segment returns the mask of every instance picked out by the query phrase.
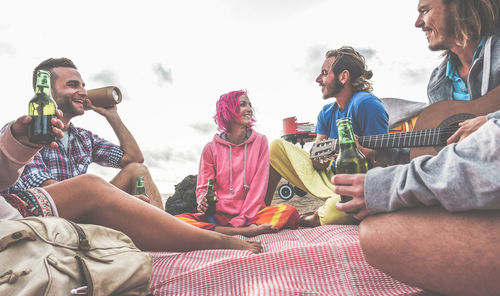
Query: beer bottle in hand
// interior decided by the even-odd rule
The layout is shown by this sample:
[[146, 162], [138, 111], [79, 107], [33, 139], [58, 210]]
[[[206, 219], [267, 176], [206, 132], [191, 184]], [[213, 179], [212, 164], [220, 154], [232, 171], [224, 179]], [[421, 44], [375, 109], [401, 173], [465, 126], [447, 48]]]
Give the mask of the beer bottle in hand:
[[146, 193], [145, 187], [144, 178], [143, 176], [139, 176], [137, 177], [136, 178], [136, 189], [135, 194], [138, 195], [143, 195], [147, 197], [149, 196]]
[[[339, 145], [340, 147], [338, 156], [335, 164], [336, 174], [347, 174], [366, 173], [368, 169], [368, 163], [366, 158], [357, 148], [352, 127], [350, 118], [337, 119], [337, 124], [339, 139]], [[341, 196], [341, 202], [343, 203], [352, 200], [352, 197], [348, 196]]]
[[53, 125], [50, 123], [52, 118], [56, 117], [56, 113], [57, 105], [51, 96], [50, 72], [45, 70], [37, 70], [37, 79], [35, 96], [29, 101], [29, 110], [28, 115], [32, 117], [32, 120], [28, 128], [28, 137], [30, 142], [37, 144], [41, 144], [48, 145], [56, 139], [55, 135], [52, 131]]
[[205, 215], [209, 216], [213, 216], [215, 214], [216, 210], [217, 197], [216, 197], [213, 186], [214, 180], [209, 178], [208, 182], [207, 191], [205, 195], [207, 206], [205, 213]]

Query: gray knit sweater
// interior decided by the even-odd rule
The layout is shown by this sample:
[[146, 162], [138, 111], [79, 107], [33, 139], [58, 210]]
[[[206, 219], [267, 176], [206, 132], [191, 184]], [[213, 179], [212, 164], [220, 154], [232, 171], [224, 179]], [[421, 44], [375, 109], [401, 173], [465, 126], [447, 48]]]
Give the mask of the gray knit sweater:
[[436, 157], [423, 156], [413, 159], [409, 164], [397, 165], [385, 168], [375, 168], [367, 172], [365, 180], [365, 201], [370, 214], [394, 211], [401, 208], [424, 206], [440, 205], [449, 211], [500, 209], [500, 111], [488, 115], [488, 120], [484, 125], [461, 142], [449, 145], [442, 149]]

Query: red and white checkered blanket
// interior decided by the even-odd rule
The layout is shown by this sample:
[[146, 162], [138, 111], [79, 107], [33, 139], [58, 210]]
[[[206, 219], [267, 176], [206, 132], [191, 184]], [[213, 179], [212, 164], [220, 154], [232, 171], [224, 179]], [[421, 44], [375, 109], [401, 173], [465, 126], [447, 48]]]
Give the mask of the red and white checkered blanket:
[[330, 225], [313, 228], [306, 228], [295, 230], [284, 230], [274, 234], [261, 235], [250, 239], [262, 241], [264, 248], [261, 254], [253, 254], [248, 251], [226, 250], [210, 250], [181, 253], [152, 253], [154, 257], [153, 273], [151, 280], [151, 294], [160, 295], [333, 295], [430, 295], [420, 289], [406, 285], [398, 281], [370, 266], [364, 259], [360, 246], [357, 226], [348, 226]]

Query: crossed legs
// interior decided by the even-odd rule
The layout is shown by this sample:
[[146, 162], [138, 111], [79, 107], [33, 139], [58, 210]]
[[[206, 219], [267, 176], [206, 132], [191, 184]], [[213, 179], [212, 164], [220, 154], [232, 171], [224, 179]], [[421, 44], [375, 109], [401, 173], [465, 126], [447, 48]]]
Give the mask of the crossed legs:
[[368, 217], [360, 224], [360, 241], [366, 260], [375, 267], [403, 282], [432, 291], [450, 295], [497, 295], [500, 290], [500, 282], [498, 278], [500, 271], [500, 211], [474, 211], [462, 213], [450, 213], [438, 208], [419, 208]]

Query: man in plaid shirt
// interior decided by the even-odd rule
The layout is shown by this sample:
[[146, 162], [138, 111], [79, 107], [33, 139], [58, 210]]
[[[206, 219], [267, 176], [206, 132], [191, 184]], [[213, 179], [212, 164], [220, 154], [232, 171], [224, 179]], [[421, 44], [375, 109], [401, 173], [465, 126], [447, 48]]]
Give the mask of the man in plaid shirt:
[[[76, 67], [72, 61], [66, 58], [49, 58], [36, 67], [33, 73], [33, 87], [35, 87], [37, 71], [41, 69], [50, 71], [51, 79], [52, 95], [63, 115], [61, 119], [64, 124], [64, 137], [57, 141], [58, 149], [43, 149], [35, 155], [34, 160], [27, 164], [17, 183], [5, 191], [5, 193], [14, 193], [35, 187], [41, 187], [86, 173], [89, 165], [95, 163], [107, 167], [121, 168], [120, 172], [109, 182], [130, 194], [134, 194], [136, 176], [144, 176], [147, 196], [137, 197], [163, 209], [160, 193], [152, 179], [148, 169], [143, 163], [144, 159], [141, 151], [133, 136], [124, 124], [118, 114], [116, 105], [111, 107], [100, 107], [94, 106], [87, 96], [84, 83]], [[105, 140], [87, 130], [75, 126], [70, 122], [73, 117], [85, 114], [84, 106], [105, 117], [113, 129], [120, 143], [119, 146]]]

